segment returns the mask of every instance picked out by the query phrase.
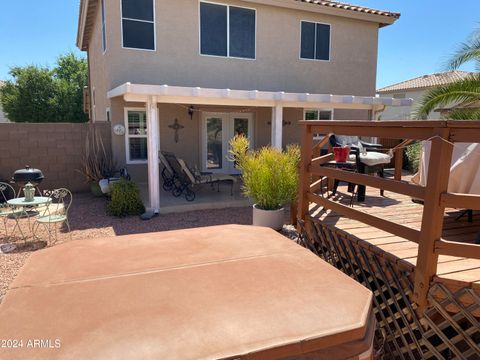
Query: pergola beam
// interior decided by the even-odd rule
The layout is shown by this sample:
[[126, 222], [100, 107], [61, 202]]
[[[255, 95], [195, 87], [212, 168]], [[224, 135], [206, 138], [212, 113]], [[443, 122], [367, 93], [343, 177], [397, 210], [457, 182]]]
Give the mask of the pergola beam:
[[398, 99], [377, 97], [323, 94], [276, 92], [267, 91], [219, 89], [192, 87], [183, 87], [163, 85], [149, 85], [125, 83], [107, 93], [108, 98], [112, 98], [122, 96], [126, 102], [146, 102], [149, 96], [156, 96], [159, 103], [203, 105], [244, 106], [267, 107], [279, 106], [291, 108], [322, 108], [368, 110], [377, 111], [382, 109], [386, 106], [407, 106], [412, 104], [412, 99]]

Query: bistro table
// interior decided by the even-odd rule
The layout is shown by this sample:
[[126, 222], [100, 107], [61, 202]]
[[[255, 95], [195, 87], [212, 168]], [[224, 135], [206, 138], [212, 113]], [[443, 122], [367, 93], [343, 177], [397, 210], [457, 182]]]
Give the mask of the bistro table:
[[[25, 197], [14, 198], [7, 201], [9, 205], [17, 208], [22, 209], [22, 213], [19, 217], [27, 216], [28, 220], [29, 229], [33, 236], [32, 228], [30, 222], [30, 215], [27, 209], [32, 208], [37, 208], [41, 206], [48, 205], [51, 201], [51, 197], [35, 196], [32, 201], [26, 201]], [[24, 241], [25, 239], [27, 237], [24, 237]]]
[[[0, 358], [71, 359], [222, 359], [226, 358], [271, 359], [371, 359], [375, 321], [373, 316], [371, 292], [309, 251], [271, 229], [238, 225], [219, 226], [69, 242], [31, 254], [0, 305], [0, 339], [23, 339], [23, 347], [0, 348]], [[40, 339], [50, 346], [33, 348], [24, 346], [29, 339]]]
[[24, 209], [28, 207], [37, 207], [41, 205], [45, 205], [51, 202], [51, 197], [35, 196], [32, 201], [26, 201], [26, 197], [21, 197], [8, 200], [7, 202], [8, 204], [16, 207], [20, 207]]

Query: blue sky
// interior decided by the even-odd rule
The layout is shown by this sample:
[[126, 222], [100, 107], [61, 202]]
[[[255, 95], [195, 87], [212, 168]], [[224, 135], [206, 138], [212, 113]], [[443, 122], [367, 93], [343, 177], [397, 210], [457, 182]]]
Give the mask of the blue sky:
[[[460, 42], [464, 41], [472, 30], [480, 25], [480, 0], [465, 0], [454, 2], [443, 0], [349, 0], [348, 2], [371, 7], [401, 12], [403, 16], [394, 25], [380, 29], [380, 34], [377, 88], [414, 77], [443, 70], [443, 65], [448, 56], [454, 52]], [[59, 54], [69, 51], [79, 52], [75, 46], [79, 0], [16, 0], [14, 1], [0, 1], [0, 79], [7, 79], [9, 67], [16, 65], [36, 64], [52, 66]], [[473, 66], [465, 66], [463, 70], [473, 70]]]

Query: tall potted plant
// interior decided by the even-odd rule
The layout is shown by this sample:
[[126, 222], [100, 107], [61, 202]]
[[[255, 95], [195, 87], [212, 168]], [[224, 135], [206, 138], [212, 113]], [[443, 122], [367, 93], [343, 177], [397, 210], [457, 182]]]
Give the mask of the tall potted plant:
[[249, 140], [243, 136], [235, 136], [230, 142], [230, 160], [235, 162], [236, 166], [242, 173], [243, 187], [244, 194], [254, 200], [253, 211], [253, 225], [269, 227], [276, 230], [280, 230], [284, 222], [284, 206], [294, 200], [297, 194], [299, 180], [298, 171], [298, 165], [300, 158], [300, 148], [295, 145], [289, 145], [285, 151], [280, 151], [271, 147], [265, 147], [256, 151], [249, 150]]
[[101, 135], [97, 133], [96, 128], [92, 125], [88, 130], [85, 141], [85, 147], [81, 162], [81, 168], [77, 170], [84, 175], [87, 182], [89, 183], [92, 194], [96, 196], [102, 196], [103, 194], [99, 185], [99, 181], [105, 178], [112, 177], [115, 172], [115, 164], [111, 152], [105, 148]]

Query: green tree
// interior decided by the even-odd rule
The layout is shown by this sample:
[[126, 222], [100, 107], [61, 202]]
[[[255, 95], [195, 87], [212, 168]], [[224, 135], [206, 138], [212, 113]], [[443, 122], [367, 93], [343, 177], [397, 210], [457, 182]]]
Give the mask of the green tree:
[[4, 111], [12, 122], [40, 122], [56, 118], [55, 107], [55, 103], [56, 85], [49, 69], [31, 66], [25, 67], [14, 67], [9, 71], [14, 81], [7, 81], [4, 86], [0, 89], [0, 99]]
[[83, 111], [83, 89], [87, 82], [88, 65], [85, 59], [79, 58], [74, 53], [68, 53], [59, 57], [57, 61], [57, 65], [53, 71], [53, 75], [56, 80], [57, 86], [57, 95], [56, 97], [58, 116], [62, 121], [83, 122], [87, 120], [87, 116]]
[[462, 104], [462, 107], [457, 108], [448, 114], [448, 118], [457, 120], [480, 119], [480, 110], [478, 107], [480, 103], [480, 30], [479, 27], [470, 36], [467, 42], [463, 43], [449, 61], [446, 67], [450, 70], [458, 69], [462, 65], [471, 61], [475, 62], [477, 72], [466, 78], [431, 90], [421, 100], [417, 114], [418, 118], [423, 119], [427, 117], [429, 113], [439, 107], [445, 106], [449, 104]]
[[12, 122], [84, 122], [88, 120], [87, 115], [83, 113], [83, 88], [87, 83], [87, 60], [78, 57], [72, 53], [68, 53], [59, 57], [53, 71], [48, 68], [31, 65], [24, 67], [13, 67], [10, 71], [12, 81], [7, 81], [0, 91], [0, 101], [4, 111]]

